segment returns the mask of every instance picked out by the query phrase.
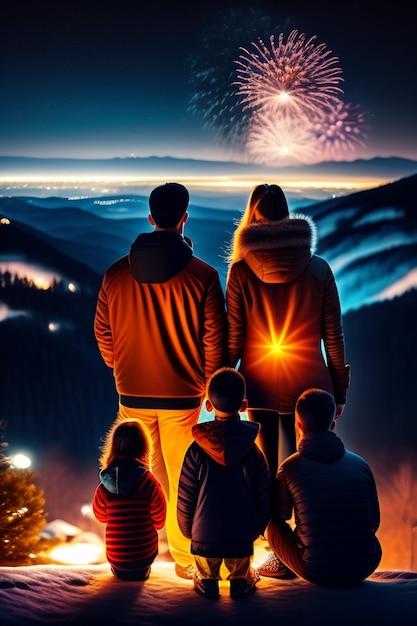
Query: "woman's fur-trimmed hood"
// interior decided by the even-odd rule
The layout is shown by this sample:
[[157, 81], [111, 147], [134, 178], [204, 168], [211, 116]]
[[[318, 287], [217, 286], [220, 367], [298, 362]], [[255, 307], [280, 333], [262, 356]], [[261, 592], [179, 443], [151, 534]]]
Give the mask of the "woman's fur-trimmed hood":
[[237, 256], [237, 260], [244, 260], [259, 279], [266, 283], [288, 282], [293, 280], [303, 272], [315, 251], [317, 238], [315, 225], [310, 217], [300, 214], [295, 214], [275, 222], [259, 222], [251, 224], [237, 233], [235, 244]]

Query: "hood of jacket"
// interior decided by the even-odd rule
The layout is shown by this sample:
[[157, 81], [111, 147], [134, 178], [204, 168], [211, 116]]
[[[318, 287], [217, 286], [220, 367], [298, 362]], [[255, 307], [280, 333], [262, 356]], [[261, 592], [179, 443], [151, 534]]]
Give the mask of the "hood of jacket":
[[242, 230], [237, 236], [236, 243], [239, 253], [239, 258], [244, 259], [251, 269], [260, 280], [267, 283], [273, 283], [290, 282], [299, 276], [306, 268], [316, 248], [316, 228], [312, 219], [301, 214], [295, 214], [281, 220], [273, 222], [260, 222], [251, 224]]
[[343, 457], [345, 453], [345, 447], [341, 439], [332, 431], [326, 431], [324, 432], [314, 432], [308, 433], [302, 436], [299, 443], [298, 450], [301, 455], [315, 461], [328, 464], [336, 461]]
[[133, 277], [137, 282], [144, 283], [163, 283], [170, 279], [180, 272], [189, 262], [193, 256], [192, 241], [177, 232], [169, 231], [154, 231], [150, 233], [141, 233], [131, 246], [128, 257]]
[[121, 457], [115, 461], [107, 468], [101, 471], [99, 474], [100, 481], [107, 491], [114, 494], [118, 494], [122, 496], [129, 497], [135, 493], [143, 479], [145, 474], [148, 470], [135, 459]]
[[241, 420], [239, 415], [223, 420], [216, 419], [212, 421], [197, 424], [192, 429], [193, 436], [198, 445], [212, 458], [218, 463], [225, 466], [232, 466], [237, 464], [248, 452], [252, 447], [259, 430], [260, 424]]

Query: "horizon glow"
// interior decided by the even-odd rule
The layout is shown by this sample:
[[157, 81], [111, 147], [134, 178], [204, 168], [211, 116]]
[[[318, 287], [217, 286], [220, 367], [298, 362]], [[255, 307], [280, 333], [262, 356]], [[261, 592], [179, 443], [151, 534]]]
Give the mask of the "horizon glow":
[[[158, 174], [142, 176], [129, 176], [94, 174], [84, 175], [78, 174], [58, 175], [54, 174], [40, 175], [22, 175], [0, 176], [0, 186], [10, 189], [17, 187], [34, 187], [59, 189], [69, 185], [75, 188], [82, 185], [87, 186], [96, 191], [95, 187], [105, 184], [138, 187], [161, 184], [170, 178], [180, 179], [182, 184], [195, 189], [203, 189], [222, 190], [226, 189], [243, 190], [251, 189], [259, 183], [259, 179], [249, 178], [241, 176], [186, 176], [171, 174], [169, 176]], [[319, 179], [292, 180], [288, 178], [279, 182], [283, 188], [296, 189], [321, 189], [338, 190], [342, 189], [351, 190], [368, 189], [381, 184], [392, 182], [391, 179], [369, 178], [359, 180], [348, 177], [339, 180], [325, 179]]]

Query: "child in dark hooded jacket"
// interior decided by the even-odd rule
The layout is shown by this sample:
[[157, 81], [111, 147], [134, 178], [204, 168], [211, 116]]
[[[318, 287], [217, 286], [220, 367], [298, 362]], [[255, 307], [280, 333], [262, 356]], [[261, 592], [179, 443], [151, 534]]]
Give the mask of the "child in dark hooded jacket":
[[179, 482], [177, 513], [179, 526], [183, 534], [191, 540], [191, 550], [195, 560], [194, 589], [205, 597], [219, 597], [220, 568], [223, 561], [230, 581], [230, 596], [242, 597], [255, 590], [256, 581], [260, 580], [251, 565], [254, 541], [263, 533], [270, 518], [271, 496], [270, 472], [265, 457], [255, 442], [259, 429], [259, 424], [240, 419], [239, 411], [246, 411], [246, 387], [244, 378], [236, 369], [224, 367], [216, 371], [208, 381], [206, 397], [206, 407], [208, 411], [215, 411], [215, 420], [196, 424], [192, 430], [194, 439], [185, 456]]
[[276, 483], [277, 497], [272, 519], [267, 528], [265, 534], [274, 553], [290, 571], [316, 585], [330, 587], [349, 587], [358, 585], [375, 571], [380, 562], [382, 555], [381, 545], [376, 535], [380, 522], [379, 500], [375, 480], [371, 469], [365, 459], [346, 449], [341, 439], [335, 433], [336, 404], [333, 395], [322, 389], [310, 388], [300, 395], [296, 404], [296, 426], [300, 435], [298, 451], [283, 461], [279, 468]]
[[132, 419], [127, 420], [118, 418], [106, 435], [100, 459], [100, 483], [95, 492], [93, 500], [93, 512], [98, 521], [106, 524], [106, 555], [115, 576], [123, 580], [144, 580], [149, 577], [151, 566], [158, 553], [158, 530], [164, 526], [166, 515], [166, 502], [160, 484], [149, 470], [150, 444], [147, 432], [138, 420]]

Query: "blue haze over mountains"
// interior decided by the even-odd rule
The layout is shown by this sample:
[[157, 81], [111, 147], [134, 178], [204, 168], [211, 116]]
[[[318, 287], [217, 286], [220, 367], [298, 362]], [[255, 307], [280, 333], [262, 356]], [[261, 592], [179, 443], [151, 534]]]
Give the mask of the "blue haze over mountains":
[[43, 175], [47, 172], [57, 174], [70, 174], [74, 172], [86, 174], [92, 173], [129, 175], [159, 172], [171, 176], [209, 175], [254, 174], [262, 175], [269, 174], [282, 179], [288, 175], [296, 176], [301, 180], [306, 175], [321, 176], [325, 174], [345, 175], [360, 178], [378, 175], [391, 179], [397, 179], [417, 173], [417, 161], [399, 157], [376, 157], [368, 160], [338, 161], [324, 162], [308, 165], [269, 168], [264, 165], [246, 163], [213, 161], [168, 157], [134, 157], [103, 159], [45, 158], [0, 156], [0, 172], [2, 176], [18, 174]]
[[[93, 334], [93, 320], [97, 294], [104, 271], [111, 263], [128, 252], [130, 245], [139, 232], [148, 230], [148, 196], [125, 194], [117, 196], [75, 199], [63, 197], [0, 196], [0, 215], [10, 219], [10, 225], [0, 225], [0, 259], [13, 258], [51, 269], [65, 281], [53, 290], [42, 291], [21, 283], [2, 282], [0, 301], [13, 313], [0, 320], [0, 414], [8, 423], [5, 436], [12, 450], [25, 449], [35, 457], [35, 468], [40, 471], [47, 493], [54, 494], [52, 509], [58, 506], [54, 477], [64, 484], [67, 480], [77, 492], [76, 504], [88, 499], [97, 481], [97, 460], [102, 437], [116, 415], [117, 402], [112, 373], [102, 362]], [[306, 200], [289, 209], [310, 215], [316, 223], [318, 236], [317, 253], [325, 257], [334, 270], [341, 298], [348, 361], [352, 367], [352, 380], [345, 412], [337, 427], [347, 446], [368, 458], [383, 473], [388, 457], [391, 468], [399, 465], [406, 459], [415, 464], [417, 445], [414, 392], [417, 376], [416, 354], [417, 340], [417, 291], [414, 287], [393, 298], [384, 297], [384, 292], [417, 267], [417, 163], [413, 175], [405, 175], [392, 183], [349, 195], [317, 202]], [[224, 287], [226, 274], [225, 254], [237, 220], [242, 215], [236, 204], [222, 206], [222, 201], [192, 194], [186, 233], [193, 240], [195, 254], [218, 268]], [[77, 284], [77, 291], [71, 294], [65, 286], [67, 280]], [[51, 332], [48, 328], [49, 321], [59, 322], [59, 331]]]

